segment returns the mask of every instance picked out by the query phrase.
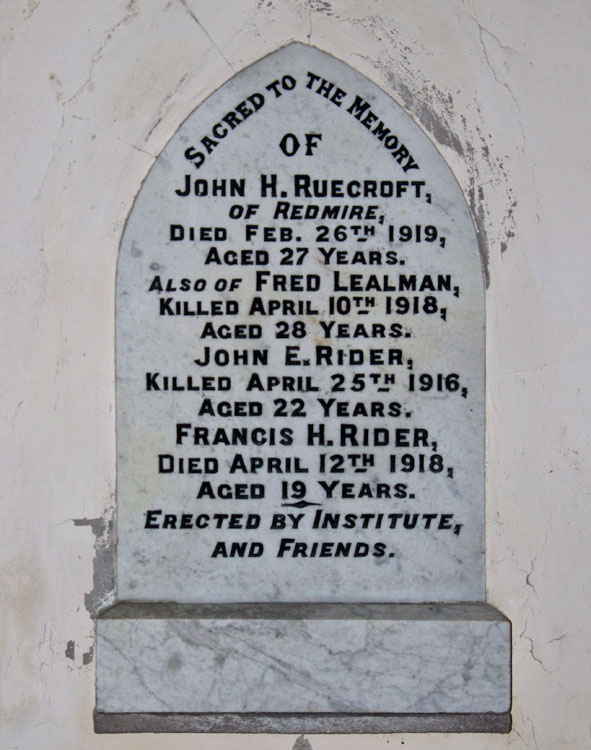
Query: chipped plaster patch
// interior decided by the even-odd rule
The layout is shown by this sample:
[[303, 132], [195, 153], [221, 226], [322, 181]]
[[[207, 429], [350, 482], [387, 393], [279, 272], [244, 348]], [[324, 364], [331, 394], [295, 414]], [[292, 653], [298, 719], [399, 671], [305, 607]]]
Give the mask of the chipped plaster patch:
[[65, 654], [66, 658], [71, 659], [73, 662], [75, 659], [75, 643], [73, 640], [69, 640], [66, 645]]
[[293, 746], [292, 750], [313, 750], [311, 744], [302, 733], [296, 740]]
[[95, 551], [93, 574], [93, 587], [85, 596], [85, 605], [90, 615], [94, 617], [105, 607], [114, 602], [115, 578], [115, 533], [113, 515], [113, 509], [108, 509], [106, 516], [91, 519], [83, 518], [73, 520], [75, 526], [89, 526], [95, 537], [94, 547]]

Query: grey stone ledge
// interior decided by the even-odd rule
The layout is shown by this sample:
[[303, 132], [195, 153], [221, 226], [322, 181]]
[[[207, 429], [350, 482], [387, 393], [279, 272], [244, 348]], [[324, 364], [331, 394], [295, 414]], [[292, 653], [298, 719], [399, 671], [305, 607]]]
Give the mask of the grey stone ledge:
[[485, 602], [442, 604], [339, 604], [311, 603], [197, 604], [122, 602], [105, 611], [97, 623], [97, 731], [294, 732], [376, 733], [403, 731], [432, 732], [472, 731], [507, 732], [511, 695], [511, 628], [509, 620]]
[[121, 601], [100, 614], [99, 619], [153, 619], [158, 620], [195, 619], [300, 620], [396, 620], [471, 621], [508, 621], [504, 615], [486, 602], [429, 603], [316, 603], [284, 603], [184, 604], [173, 602], [139, 602]]
[[134, 713], [108, 713], [94, 712], [95, 733], [213, 733], [350, 734], [417, 733], [508, 733], [511, 729], [511, 712], [499, 713], [455, 714], [368, 714], [364, 715], [344, 714], [322, 714], [314, 715], [292, 714], [230, 714]]

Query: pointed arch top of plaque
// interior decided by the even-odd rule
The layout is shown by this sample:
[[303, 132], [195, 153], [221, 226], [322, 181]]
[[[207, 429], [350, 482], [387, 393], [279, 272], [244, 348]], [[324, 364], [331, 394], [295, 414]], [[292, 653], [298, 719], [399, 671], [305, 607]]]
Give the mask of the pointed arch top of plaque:
[[[221, 158], [217, 148], [224, 144], [238, 162], [251, 155], [240, 148], [244, 145], [240, 135], [252, 145], [252, 140], [265, 152], [272, 136], [270, 119], [275, 120], [280, 130], [305, 113], [312, 117], [329, 115], [311, 93], [315, 93], [342, 113], [339, 118], [335, 109], [335, 125], [342, 128], [341, 141], [364, 141], [368, 159], [377, 152], [384, 160], [392, 158], [391, 166], [410, 179], [424, 179], [427, 175], [438, 183], [442, 172], [447, 172], [455, 189], [450, 191], [455, 201], [462, 194], [467, 216], [469, 209], [453, 173], [429, 137], [407, 112], [380, 87], [354, 68], [323, 50], [300, 41], [289, 43], [247, 66], [206, 97], [185, 119], [159, 156], [150, 171], [163, 164], [184, 145], [185, 166], [199, 170], [207, 164], [208, 169], [215, 170], [213, 163]], [[464, 252], [464, 262], [475, 261], [481, 264], [477, 243]], [[338, 70], [337, 82], [328, 80], [313, 70], [315, 65], [318, 70]], [[360, 124], [368, 137], [350, 132], [353, 119]], [[227, 143], [239, 141], [233, 149]], [[439, 174], [432, 170], [435, 165], [441, 170]], [[138, 198], [147, 192], [141, 189]], [[250, 99], [245, 93], [252, 89]], [[347, 85], [349, 90], [342, 89], [340, 85]]]

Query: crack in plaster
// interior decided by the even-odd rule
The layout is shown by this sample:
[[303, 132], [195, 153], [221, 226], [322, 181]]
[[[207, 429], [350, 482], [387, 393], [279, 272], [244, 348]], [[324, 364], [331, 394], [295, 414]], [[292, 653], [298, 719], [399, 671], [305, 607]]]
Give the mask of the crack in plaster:
[[[50, 73], [49, 78], [53, 85], [55, 90], [56, 101], [61, 105], [61, 115], [60, 132], [64, 130], [67, 108], [86, 90], [93, 81], [95, 67], [103, 58], [104, 51], [112, 39], [114, 33], [123, 26], [130, 22], [138, 13], [137, 0], [130, 0], [126, 7], [126, 12], [123, 18], [108, 29], [101, 44], [96, 51], [92, 54], [86, 78], [70, 97], [64, 98], [62, 83], [56, 73]], [[38, 200], [41, 196], [53, 165], [62, 150], [62, 145], [56, 137], [48, 164], [34, 200]]]
[[534, 585], [531, 581], [531, 577], [534, 572], [534, 565], [538, 555], [536, 555], [531, 561], [530, 565], [530, 569], [528, 573], [526, 573], [525, 578], [525, 582], [527, 586], [532, 588], [537, 597], [537, 593]]
[[[128, 147], [132, 149], [148, 156], [152, 159], [156, 159], [157, 155], [150, 152], [145, 149], [128, 142], [92, 120], [73, 114], [72, 118], [83, 122], [87, 122], [97, 129]], [[150, 136], [148, 135], [145, 140]]]
[[546, 642], [548, 644], [556, 642], [560, 642], [563, 638], [567, 637], [568, 633], [562, 633], [562, 634], [554, 638], [553, 638]]
[[200, 21], [188, 4], [188, 0], [179, 0], [180, 3], [193, 20], [205, 34], [210, 41], [215, 50], [218, 52], [233, 72], [236, 72], [234, 67]]
[[510, 86], [505, 82], [501, 80], [497, 72], [490, 59], [487, 46], [484, 40], [484, 34], [486, 34], [498, 44], [503, 50], [509, 50], [511, 49], [502, 44], [496, 36], [486, 28], [482, 26], [476, 17], [472, 16], [473, 20], [477, 24], [479, 31], [479, 39], [486, 63], [496, 82], [504, 88], [508, 93], [515, 106], [518, 115], [517, 120], [520, 127], [523, 141], [525, 141], [525, 134], [523, 125], [521, 121], [521, 108]]
[[[515, 50], [509, 46], [502, 43], [498, 36], [481, 24], [477, 17], [472, 2], [472, 8], [470, 12], [466, 7], [468, 15], [478, 28], [479, 40], [485, 62], [495, 81], [507, 91], [516, 111], [516, 117], [521, 133], [522, 143], [520, 152], [524, 153], [526, 137], [524, 127], [522, 121], [522, 111], [518, 100], [509, 84], [501, 79], [497, 71], [490, 58], [488, 46], [485, 40], [485, 34], [491, 40], [498, 45], [498, 47], [506, 53], [515, 54]], [[515, 235], [515, 226], [514, 211], [517, 205], [517, 201], [513, 199], [510, 204], [505, 214], [504, 220], [504, 224], [507, 228], [505, 234], [505, 239], [501, 241], [500, 246], [501, 254], [507, 250], [508, 243]]]
[[113, 35], [117, 30], [131, 21], [138, 13], [137, 0], [130, 0], [126, 7], [126, 13], [124, 17], [110, 28], [106, 33], [103, 41], [99, 47], [92, 55], [89, 67], [87, 78], [69, 98], [64, 101], [64, 106], [70, 104], [79, 96], [83, 93], [92, 82], [96, 64], [102, 60], [104, 51], [111, 40]]
[[538, 750], [539, 746], [536, 737], [534, 724], [531, 718], [528, 718], [527, 721], [530, 726], [532, 737], [533, 743], [534, 741], [534, 747]]
[[[545, 538], [540, 551], [533, 556], [530, 562], [530, 568], [528, 572], [521, 568], [520, 569], [525, 575], [525, 585], [532, 590], [538, 598], [538, 593], [535, 585], [532, 579], [534, 575], [537, 560], [546, 546], [548, 539], [548, 533], [546, 530]], [[524, 626], [519, 636], [529, 642], [529, 652], [532, 659], [540, 665], [544, 672], [548, 674], [552, 674], [558, 670], [548, 669], [542, 659], [537, 656], [535, 652], [535, 646], [534, 639], [526, 633], [528, 629], [528, 622], [526, 617]], [[564, 633], [546, 642], [546, 644], [559, 641], [568, 634]], [[530, 601], [528, 596], [527, 601]]]
[[[156, 128], [162, 121], [164, 117], [163, 110], [167, 103], [178, 93], [189, 78], [189, 73], [185, 73], [181, 78], [176, 85], [164, 98], [158, 106], [155, 117], [155, 121], [144, 138], [144, 142], [147, 142]], [[158, 158], [155, 155], [154, 158]]]
[[534, 653], [534, 642], [532, 638], [526, 634], [527, 626], [527, 621], [525, 625], [518, 637], [525, 639], [529, 642], [529, 652], [533, 660], [539, 664], [545, 673], [552, 674], [554, 670], [549, 670], [545, 665], [541, 659]]

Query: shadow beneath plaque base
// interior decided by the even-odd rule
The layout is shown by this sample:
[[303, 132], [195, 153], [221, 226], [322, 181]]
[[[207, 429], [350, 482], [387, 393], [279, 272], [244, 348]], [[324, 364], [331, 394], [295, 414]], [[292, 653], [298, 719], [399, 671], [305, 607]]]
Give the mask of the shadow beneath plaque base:
[[97, 622], [97, 709], [95, 713], [96, 733], [145, 732], [382, 733], [395, 732], [506, 732], [510, 731], [511, 643], [510, 622], [487, 603], [421, 604], [330, 604], [322, 603], [192, 604], [122, 602], [102, 613]]

